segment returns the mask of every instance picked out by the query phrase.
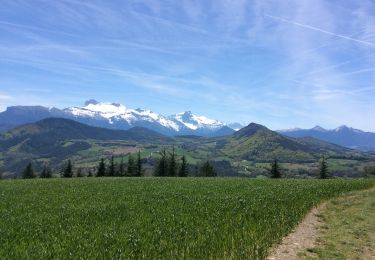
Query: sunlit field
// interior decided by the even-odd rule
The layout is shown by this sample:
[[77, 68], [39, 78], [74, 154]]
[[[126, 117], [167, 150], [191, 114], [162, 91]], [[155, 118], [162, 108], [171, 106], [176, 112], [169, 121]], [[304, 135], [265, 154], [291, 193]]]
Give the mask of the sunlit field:
[[272, 245], [277, 242], [293, 228], [313, 206], [324, 200], [352, 190], [365, 189], [375, 185], [374, 181], [368, 180], [259, 180], [228, 178], [185, 178], [83, 178], [85, 179], [14, 180], [0, 182], [0, 259], [83, 258], [141, 258], [146, 259], [155, 258], [164, 259], [193, 258], [197, 259], [208, 258], [264, 258]]

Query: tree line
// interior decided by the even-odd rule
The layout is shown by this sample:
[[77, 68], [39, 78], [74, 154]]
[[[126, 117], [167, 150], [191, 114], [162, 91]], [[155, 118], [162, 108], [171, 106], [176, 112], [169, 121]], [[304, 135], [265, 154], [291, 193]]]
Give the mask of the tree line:
[[[154, 168], [153, 176], [161, 177], [185, 177], [190, 176], [189, 169], [185, 155], [178, 159], [173, 146], [171, 151], [167, 151], [164, 147], [160, 152], [160, 158], [156, 164]], [[211, 164], [209, 160], [203, 161], [194, 175], [197, 177], [217, 177], [217, 172]]]
[[[90, 177], [143, 177], [145, 172], [140, 151], [139, 151], [136, 157], [129, 153], [127, 163], [124, 162], [124, 158], [122, 156], [120, 163], [116, 163], [114, 156], [111, 156], [108, 164], [103, 157], [95, 170], [89, 169], [87, 175], [83, 174], [82, 168], [78, 168], [74, 171], [72, 160], [68, 160], [60, 170], [60, 176], [64, 178], [81, 177], [85, 176]], [[172, 151], [168, 151], [164, 147], [160, 152], [160, 157], [155, 163], [153, 171], [153, 176], [162, 177], [186, 177], [190, 176], [189, 166], [185, 155], [178, 157], [173, 146]], [[217, 173], [210, 161], [206, 159], [195, 172], [194, 176], [201, 177], [216, 177]], [[27, 179], [38, 177], [32, 166], [31, 161], [22, 172], [22, 178]], [[39, 175], [40, 178], [52, 178], [53, 176], [51, 168], [45, 165]]]
[[[322, 179], [326, 179], [330, 177], [329, 175], [327, 159], [326, 159], [325, 155], [322, 155], [320, 160], [319, 163], [319, 178]], [[282, 176], [281, 168], [277, 159], [276, 158], [271, 162], [269, 170], [270, 176], [272, 178], [278, 179], [276, 178], [281, 178]]]

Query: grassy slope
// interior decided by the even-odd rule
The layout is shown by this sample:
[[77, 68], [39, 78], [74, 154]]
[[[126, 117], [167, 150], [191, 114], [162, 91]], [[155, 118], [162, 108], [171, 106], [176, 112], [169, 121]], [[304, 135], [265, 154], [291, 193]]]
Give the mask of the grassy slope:
[[86, 258], [153, 258], [174, 259], [178, 257], [197, 258], [264, 258], [270, 246], [278, 241], [291, 230], [311, 207], [324, 200], [351, 190], [367, 188], [374, 185], [372, 181], [349, 180], [269, 180], [188, 178], [184, 179], [167, 178], [163, 179], [155, 178], [123, 179], [109, 178], [83, 179], [21, 180], [0, 182], [0, 259], [45, 258], [66, 258], [70, 256]]
[[375, 259], [375, 189], [365, 191], [355, 192], [349, 196], [335, 199], [329, 202], [321, 214], [324, 222], [325, 223], [321, 230], [321, 236], [318, 247], [313, 250], [315, 256], [306, 257], [306, 259]]

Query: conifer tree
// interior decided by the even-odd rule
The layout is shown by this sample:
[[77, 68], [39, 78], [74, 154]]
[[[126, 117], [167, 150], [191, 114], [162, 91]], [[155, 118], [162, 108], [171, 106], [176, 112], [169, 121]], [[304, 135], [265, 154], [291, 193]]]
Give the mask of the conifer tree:
[[131, 153], [129, 153], [128, 160], [127, 171], [127, 175], [130, 176], [135, 176], [136, 174], [136, 165], [133, 157]]
[[281, 178], [281, 172], [279, 164], [277, 160], [278, 159], [274, 159], [272, 163], [271, 164], [270, 175], [271, 173], [271, 178]]
[[155, 166], [154, 171], [154, 175], [160, 177], [167, 176], [168, 170], [167, 156], [165, 148], [164, 147], [160, 153], [161, 157], [160, 158]]
[[173, 177], [177, 175], [176, 172], [177, 166], [175, 150], [174, 146], [173, 145], [172, 152], [170, 152], [168, 160], [168, 176]]
[[320, 161], [319, 172], [319, 177], [322, 179], [324, 179], [328, 178], [328, 165], [326, 159], [324, 155], [323, 154]]
[[43, 169], [40, 175], [40, 178], [52, 178], [52, 173], [50, 168], [46, 165], [44, 165]]
[[180, 177], [187, 177], [188, 175], [188, 171], [186, 159], [185, 155], [184, 154], [181, 158], [181, 163], [178, 175]]
[[209, 177], [213, 177], [217, 176], [217, 174], [214, 168], [210, 163], [208, 160], [204, 162], [199, 169], [199, 176]]
[[35, 175], [32, 165], [31, 161], [26, 167], [24, 171], [23, 172], [22, 176], [24, 179], [35, 178]]
[[141, 154], [139, 150], [138, 152], [137, 159], [136, 172], [136, 176], [141, 177], [143, 172], [142, 165]]
[[112, 155], [109, 168], [108, 176], [111, 176], [112, 177], [116, 175], [116, 167], [114, 162], [114, 158]]
[[362, 177], [365, 178], [369, 178], [369, 172], [370, 170], [368, 166], [365, 166], [363, 169], [363, 173]]
[[97, 177], [101, 177], [105, 176], [106, 170], [106, 166], [103, 158], [102, 158], [99, 164], [97, 172]]
[[119, 170], [118, 172], [119, 176], [125, 176], [125, 171], [124, 160], [122, 156], [121, 161], [119, 166]]
[[67, 178], [72, 178], [73, 176], [73, 167], [71, 161], [72, 160], [68, 160], [68, 161], [65, 167], [63, 168], [62, 173], [62, 177]]
[[77, 171], [76, 176], [79, 177], [83, 177], [82, 169], [80, 168], [78, 168]]

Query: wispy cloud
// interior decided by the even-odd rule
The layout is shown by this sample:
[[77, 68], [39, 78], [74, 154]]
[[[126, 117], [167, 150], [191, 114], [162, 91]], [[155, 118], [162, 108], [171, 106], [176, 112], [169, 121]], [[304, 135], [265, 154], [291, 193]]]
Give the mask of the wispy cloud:
[[[272, 128], [285, 128], [301, 122], [302, 126], [316, 124], [328, 125], [347, 123], [368, 129], [375, 128], [375, 122], [371, 119], [359, 121], [358, 115], [368, 116], [363, 110], [375, 112], [371, 107], [373, 89], [375, 61], [375, 28], [374, 3], [369, 0], [336, 2], [322, 0], [310, 1], [242, 0], [233, 2], [228, 0], [210, 1], [187, 0], [181, 1], [147, 1], [143, 0], [121, 1], [78, 1], [72, 0], [50, 1], [5, 0], [1, 10], [0, 33], [0, 74], [1, 82], [11, 89], [10, 96], [24, 89], [35, 89], [34, 93], [28, 90], [24, 92], [45, 105], [50, 99], [62, 105], [85, 99], [85, 94], [114, 100], [122, 99], [129, 103], [171, 113], [186, 108], [201, 114], [208, 114], [224, 121], [258, 121]], [[16, 100], [2, 100], [2, 104], [14, 104]]]
[[323, 33], [329, 35], [333, 36], [347, 40], [349, 40], [354, 42], [363, 44], [367, 45], [371, 47], [375, 47], [375, 43], [370, 42], [362, 40], [339, 34], [338, 34], [328, 31], [312, 26], [289, 20], [279, 17], [271, 15], [265, 14], [265, 16], [283, 22], [298, 26], [308, 29]]

